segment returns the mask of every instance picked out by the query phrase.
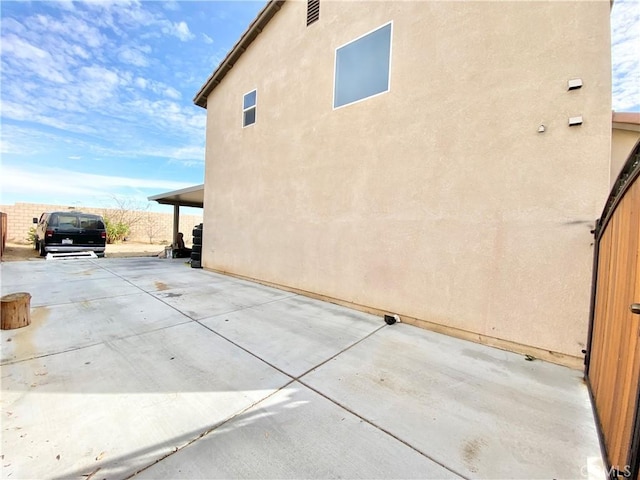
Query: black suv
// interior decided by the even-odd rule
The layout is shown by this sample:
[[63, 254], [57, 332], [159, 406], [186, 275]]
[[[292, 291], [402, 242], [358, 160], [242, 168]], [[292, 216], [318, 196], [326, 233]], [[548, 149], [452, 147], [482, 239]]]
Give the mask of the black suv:
[[106, 241], [106, 233], [105, 224], [101, 216], [93, 214], [87, 214], [76, 211], [67, 211], [65, 212], [57, 212], [43, 213], [39, 219], [34, 218], [32, 222], [37, 223], [34, 242], [34, 249], [39, 250], [40, 256], [44, 256], [49, 252], [56, 253], [86, 251], [93, 251], [99, 256], [104, 256]]

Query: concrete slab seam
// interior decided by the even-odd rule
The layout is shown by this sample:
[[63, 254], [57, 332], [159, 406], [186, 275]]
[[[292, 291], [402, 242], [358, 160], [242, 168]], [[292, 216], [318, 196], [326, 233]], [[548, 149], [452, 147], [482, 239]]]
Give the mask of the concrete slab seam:
[[279, 302], [300, 295], [294, 294], [292, 295], [267, 301], [266, 302], [242, 307], [238, 307], [237, 309], [219, 313], [206, 317], [197, 319], [193, 319], [198, 322], [199, 322], [222, 316], [233, 314], [241, 311], [254, 309], [270, 304]]
[[[187, 318], [191, 321], [198, 321], [176, 307], [166, 302], [160, 297], [153, 295], [152, 291], [148, 291], [139, 286], [104, 266], [100, 265], [100, 267], [118, 278], [128, 283], [137, 289], [152, 297], [154, 299], [166, 305]], [[296, 296], [298, 295], [294, 293], [285, 297], [280, 298], [268, 301], [260, 304], [248, 306], [240, 307], [234, 310], [233, 310], [219, 314], [220, 315], [226, 315], [250, 308], [257, 307], [276, 302]], [[92, 262], [96, 262], [93, 259]]]
[[383, 324], [365, 336], [351, 344], [346, 347], [327, 359], [323, 361], [294, 378], [298, 380], [304, 376], [319, 368], [330, 361], [334, 359], [343, 353], [352, 348], [388, 326], [389, 325]]
[[303, 376], [318, 368], [328, 362], [355, 346], [380, 330], [386, 327], [386, 325], [382, 325], [372, 332], [342, 349], [335, 354], [306, 371], [300, 375], [294, 376], [286, 372], [285, 371], [269, 362], [253, 352], [221, 334], [210, 327], [204, 324], [199, 319], [194, 321], [226, 341], [227, 341], [236, 347], [256, 358], [272, 368], [285, 375], [293, 380], [298, 380]]
[[438, 465], [464, 480], [470, 480], [470, 478], [455, 470], [417, 448], [410, 443], [406, 441], [384, 428], [380, 426], [337, 401], [301, 380], [297, 379], [299, 383], [309, 389], [346, 411], [355, 416], [364, 422], [377, 429], [413, 450], [426, 458], [430, 461]]
[[313, 387], [303, 381], [302, 378], [343, 353], [347, 350], [362, 342], [385, 328], [392, 328], [388, 325], [384, 324], [375, 330], [361, 339], [337, 353], [330, 358], [322, 362], [296, 378], [296, 381], [343, 409], [375, 428], [390, 436], [396, 440], [402, 443], [426, 458], [444, 468], [454, 474], [466, 480], [469, 480], [465, 476], [428, 455], [384, 428], [378, 425], [352, 410]]
[[[189, 321], [194, 321], [194, 319], [174, 306], [166, 302], [162, 299], [153, 295], [151, 292], [145, 290], [141, 287], [135, 284], [129, 280], [123, 277], [119, 274], [113, 271], [102, 265], [98, 265], [99, 267], [112, 274], [118, 278], [124, 281], [147, 295], [171, 308], [185, 317], [189, 319]], [[92, 260], [92, 263], [95, 263], [97, 265], [96, 261]]]
[[6, 366], [20, 363], [25, 361], [29, 361], [35, 359], [39, 359], [81, 350], [93, 347], [100, 345], [104, 345], [113, 341], [117, 341], [148, 334], [191, 323], [193, 320], [190, 319], [182, 322], [164, 326], [138, 333], [133, 333], [129, 335], [120, 336], [113, 338], [103, 340], [98, 342], [60, 351], [43, 354], [17, 360], [13, 360], [1, 363], [0, 366]]
[[293, 382], [297, 378], [289, 374], [278, 367], [272, 364], [246, 348], [240, 345], [216, 331], [210, 327], [204, 324], [199, 320], [193, 320], [197, 323], [203, 327], [231, 344], [236, 347], [245, 352], [264, 363], [270, 367], [292, 379]]
[[[32, 308], [49, 307], [71, 305], [83, 300], [75, 300], [73, 301], [58, 303], [49, 303], [40, 305], [38, 304], [32, 304]], [[138, 295], [138, 292], [134, 292], [132, 293], [127, 293], [112, 295], [101, 297], [97, 297], [88, 299], [87, 301], [102, 300], [114, 298], [123, 297], [134, 295]]]
[[102, 344], [105, 342], [97, 342], [92, 344], [60, 351], [39, 355], [34, 356], [26, 358], [19, 359], [3, 362], [0, 365], [1, 366], [8, 366], [32, 360], [50, 357], [56, 355], [63, 354], [67, 353], [97, 346]]
[[268, 395], [261, 399], [251, 404], [245, 408], [235, 413], [226, 419], [209, 428], [182, 446], [180, 447], [175, 447], [174, 450], [166, 454], [145, 466], [137, 470], [131, 474], [123, 478], [123, 480], [128, 480], [134, 477], [156, 464], [188, 447], [213, 432], [219, 428], [224, 426], [249, 410], [275, 395], [295, 382], [295, 380], [290, 380], [282, 386], [276, 389]]

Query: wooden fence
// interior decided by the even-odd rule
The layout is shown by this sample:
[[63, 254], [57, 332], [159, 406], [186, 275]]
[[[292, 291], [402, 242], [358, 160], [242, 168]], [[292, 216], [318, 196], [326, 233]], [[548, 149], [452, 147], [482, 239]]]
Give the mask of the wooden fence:
[[592, 314], [585, 372], [592, 396], [608, 464], [609, 478], [639, 478], [640, 417], [639, 413], [640, 361], [640, 315], [634, 313], [632, 305], [640, 303], [640, 179], [640, 146], [637, 146], [625, 166], [612, 192], [596, 229], [596, 249]]

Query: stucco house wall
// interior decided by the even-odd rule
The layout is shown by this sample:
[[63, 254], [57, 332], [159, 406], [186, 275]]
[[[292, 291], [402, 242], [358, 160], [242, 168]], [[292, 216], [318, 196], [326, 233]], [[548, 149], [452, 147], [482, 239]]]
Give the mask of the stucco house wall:
[[[586, 2], [321, 2], [320, 21], [306, 27], [306, 2], [286, 2], [207, 99], [207, 113], [203, 267], [256, 279], [358, 306], [399, 314], [403, 320], [518, 351], [531, 351], [570, 362], [580, 357], [587, 335], [592, 258], [592, 229], [608, 193], [611, 126], [609, 0]], [[339, 109], [332, 108], [335, 48], [392, 21], [390, 91]], [[242, 128], [242, 95], [257, 88], [257, 122]], [[584, 87], [568, 91], [567, 81], [579, 77]], [[583, 125], [569, 127], [567, 118], [582, 115]]]

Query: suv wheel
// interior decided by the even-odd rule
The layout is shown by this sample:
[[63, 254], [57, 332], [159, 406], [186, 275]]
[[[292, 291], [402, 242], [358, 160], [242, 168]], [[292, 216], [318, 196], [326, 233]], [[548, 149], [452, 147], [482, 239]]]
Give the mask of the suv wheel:
[[45, 257], [46, 256], [46, 252], [45, 248], [44, 241], [41, 241], [40, 243], [39, 250], [39, 254], [41, 257]]

